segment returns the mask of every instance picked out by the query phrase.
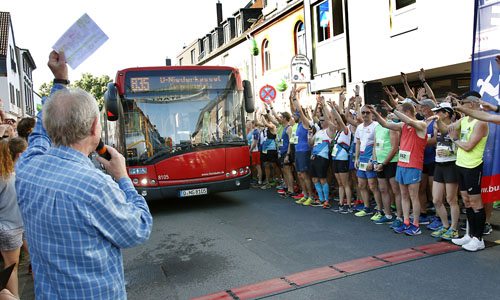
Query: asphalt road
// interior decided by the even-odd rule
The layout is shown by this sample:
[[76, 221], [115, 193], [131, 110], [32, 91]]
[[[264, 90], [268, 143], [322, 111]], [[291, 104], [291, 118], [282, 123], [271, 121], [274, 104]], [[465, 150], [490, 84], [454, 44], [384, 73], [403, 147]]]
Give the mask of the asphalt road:
[[[438, 242], [426, 228], [421, 235], [412, 237], [393, 233], [386, 225], [374, 225], [367, 217], [357, 218], [351, 214], [343, 215], [319, 208], [307, 207], [295, 204], [292, 200], [279, 197], [274, 189], [268, 190], [251, 189], [246, 191], [223, 193], [205, 197], [180, 199], [173, 199], [163, 202], [149, 203], [154, 219], [153, 231], [150, 240], [142, 246], [123, 250], [128, 299], [189, 299], [223, 291], [222, 295], [229, 296], [224, 291], [317, 268], [339, 264], [357, 259]], [[490, 247], [477, 253], [469, 253], [461, 250], [426, 256], [318, 282], [279, 291], [261, 297], [272, 299], [426, 299], [476, 299], [485, 297], [499, 299], [498, 282], [500, 275], [500, 248], [494, 243], [489, 243]], [[486, 238], [491, 241], [500, 240], [500, 233], [496, 232]]]

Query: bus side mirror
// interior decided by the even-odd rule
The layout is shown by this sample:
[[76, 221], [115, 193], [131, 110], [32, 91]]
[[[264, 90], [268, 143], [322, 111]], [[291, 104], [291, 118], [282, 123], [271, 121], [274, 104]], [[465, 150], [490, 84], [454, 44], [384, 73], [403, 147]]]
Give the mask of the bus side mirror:
[[255, 109], [255, 106], [253, 94], [250, 81], [246, 80], [243, 80], [243, 86], [244, 92], [243, 90], [245, 105], [245, 109], [247, 113], [253, 113]]
[[106, 112], [107, 119], [110, 121], [116, 121], [118, 118], [118, 104], [117, 89], [114, 83], [110, 82], [107, 86], [107, 90], [104, 94], [104, 105]]

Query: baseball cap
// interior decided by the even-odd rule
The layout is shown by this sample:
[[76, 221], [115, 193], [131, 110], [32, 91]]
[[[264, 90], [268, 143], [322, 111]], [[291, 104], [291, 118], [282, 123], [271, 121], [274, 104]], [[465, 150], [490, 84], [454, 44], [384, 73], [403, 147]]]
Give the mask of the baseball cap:
[[476, 101], [480, 99], [482, 95], [475, 91], [469, 91], [462, 94], [462, 95], [458, 97], [458, 99], [463, 100], [467, 98], [469, 98]]
[[424, 105], [428, 106], [432, 109], [436, 107], [436, 105], [434, 101], [430, 99], [426, 99], [419, 102], [420, 105]]
[[437, 106], [436, 107], [431, 109], [431, 110], [436, 112], [440, 110], [443, 110], [452, 114], [454, 113], [454, 111], [450, 103], [446, 102], [442, 102], [444, 103], [441, 103]]
[[406, 98], [400, 103], [402, 104], [406, 103], [410, 103], [414, 105], [416, 108], [417, 103], [411, 99], [410, 98]]

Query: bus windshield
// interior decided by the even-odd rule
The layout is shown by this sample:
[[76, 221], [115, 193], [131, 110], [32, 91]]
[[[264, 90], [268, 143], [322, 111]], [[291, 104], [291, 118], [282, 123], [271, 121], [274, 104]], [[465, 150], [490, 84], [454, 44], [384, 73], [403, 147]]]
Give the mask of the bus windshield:
[[174, 92], [165, 92], [153, 96], [143, 95], [129, 99], [125, 98], [123, 102], [125, 143], [127, 152], [127, 160], [130, 165], [143, 164], [156, 161], [156, 158], [163, 158], [181, 150], [187, 150], [202, 146], [209, 146], [233, 144], [245, 145], [242, 120], [242, 92], [232, 89], [205, 89], [185, 90]]

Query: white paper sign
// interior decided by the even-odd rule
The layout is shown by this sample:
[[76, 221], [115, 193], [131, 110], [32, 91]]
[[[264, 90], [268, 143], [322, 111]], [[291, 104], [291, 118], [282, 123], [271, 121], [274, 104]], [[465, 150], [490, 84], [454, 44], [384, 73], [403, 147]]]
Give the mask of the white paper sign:
[[75, 22], [52, 47], [56, 52], [64, 51], [66, 56], [66, 61], [73, 70], [77, 67], [91, 55], [103, 44], [108, 40], [107, 36], [91, 18], [85, 13], [82, 17]]

